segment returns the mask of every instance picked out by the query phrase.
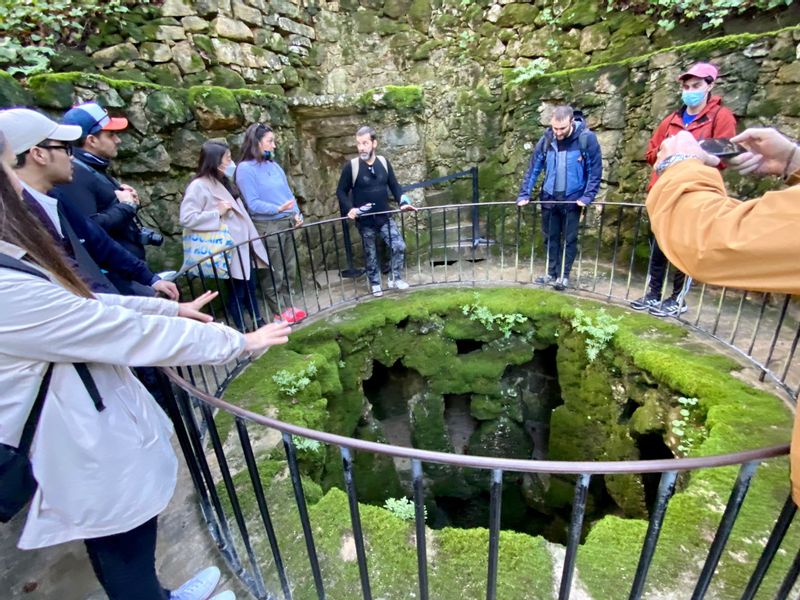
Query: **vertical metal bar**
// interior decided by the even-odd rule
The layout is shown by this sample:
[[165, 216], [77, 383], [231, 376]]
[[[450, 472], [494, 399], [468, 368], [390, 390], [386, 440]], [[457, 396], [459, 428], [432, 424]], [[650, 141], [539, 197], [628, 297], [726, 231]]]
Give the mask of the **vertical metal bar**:
[[486, 600], [496, 600], [497, 576], [499, 549], [499, 543], [501, 512], [502, 478], [502, 470], [497, 469], [493, 469], [492, 473], [490, 491], [490, 516], [488, 568]]
[[242, 542], [248, 557], [258, 596], [263, 596], [265, 592], [260, 570], [250, 539], [249, 532], [241, 508], [220, 437], [216, 428], [210, 406], [202, 401], [200, 407], [207, 425], [207, 429], [222, 477], [223, 482], [229, 498], [232, 510], [240, 535]]
[[626, 292], [624, 298], [627, 300], [630, 296], [631, 283], [635, 264], [636, 250], [638, 242], [639, 232], [642, 219], [642, 214], [644, 207], [640, 205], [637, 210], [637, 217], [635, 223], [634, 235], [632, 244], [631, 257], [629, 264], [629, 270], [626, 285]]
[[737, 311], [732, 330], [728, 343], [732, 345], [734, 344], [734, 340], [738, 330], [743, 307], [748, 292], [743, 290], [738, 304]]
[[322, 254], [323, 269], [324, 269], [326, 284], [330, 305], [333, 306], [334, 302], [332, 294], [331, 285], [329, 274], [329, 268], [324, 238], [322, 228], [321, 226], [315, 226], [319, 234], [320, 245]]
[[516, 206], [516, 216], [515, 237], [515, 241], [514, 245], [515, 249], [514, 260], [514, 282], [518, 282], [519, 255], [520, 245], [521, 207]]
[[697, 583], [690, 600], [702, 600], [707, 591], [723, 551], [747, 492], [752, 477], [758, 465], [758, 460], [742, 464], [718, 528]]
[[559, 592], [559, 600], [568, 600], [571, 590], [577, 551], [580, 540], [586, 505], [590, 480], [590, 474], [580, 474], [576, 482], [571, 521]]
[[779, 516], [752, 575], [742, 596], [741, 600], [753, 600], [774, 557], [797, 511], [797, 507], [790, 495], [787, 499]]
[[800, 324], [798, 324], [793, 340], [791, 344], [790, 349], [787, 355], [780, 379], [783, 382], [785, 382], [791, 362], [792, 363], [798, 344], [800, 340]]
[[370, 587], [366, 557], [355, 484], [354, 478], [352, 454], [348, 448], [344, 447], [339, 447], [343, 462], [345, 485], [348, 497], [351, 521], [356, 549], [362, 592], [364, 600], [371, 600], [372, 596]]
[[[308, 251], [309, 260], [309, 264], [311, 271], [311, 280], [317, 306], [317, 311], [321, 310], [320, 298], [316, 278], [316, 271], [313, 256], [313, 251], [311, 246], [310, 235], [309, 231], [311, 227], [303, 227], [301, 231], [303, 232], [306, 246]], [[302, 275], [300, 279], [302, 283]]]
[[695, 316], [694, 327], [698, 327], [704, 303], [707, 287], [707, 286], [704, 282], [701, 287], [700, 296], [697, 307], [697, 311]]
[[[769, 364], [772, 358], [788, 308], [791, 297], [787, 294], [784, 299], [776, 328], [770, 344], [769, 350], [766, 358], [763, 362], [765, 368], [769, 369]], [[767, 371], [762, 371], [759, 380], [763, 382]]]
[[715, 318], [711, 333], [712, 335], [716, 336], [719, 323], [722, 314], [723, 306], [724, 302], [726, 298], [728, 289], [727, 287], [723, 287], [717, 306]]
[[623, 213], [622, 212], [622, 207], [619, 207], [617, 218], [617, 228], [614, 240], [611, 262], [611, 272], [609, 278], [608, 300], [613, 297], [613, 292], [614, 278], [616, 271], [616, 262], [618, 249], [620, 240], [622, 220]]
[[456, 208], [457, 220], [457, 252], [458, 274], [458, 282], [461, 282], [463, 278], [463, 271], [462, 266], [463, 262], [462, 257], [462, 247], [461, 224], [461, 207], [459, 204]]
[[790, 568], [775, 597], [775, 600], [786, 600], [788, 597], [800, 573], [800, 553], [799, 551]]
[[448, 270], [447, 241], [447, 209], [442, 207], [443, 238], [443, 251], [444, 273], [444, 281], [447, 282], [448, 280]]
[[601, 243], [605, 219], [606, 206], [604, 202], [601, 206], [600, 222], [598, 229], [598, 235], [595, 256], [595, 263], [593, 277], [592, 293], [596, 291], [600, 257]]
[[237, 429], [242, 446], [243, 453], [259, 510], [269, 543], [273, 559], [285, 600], [291, 600], [292, 596], [286, 575], [285, 569], [264, 493], [260, 476], [245, 421], [237, 417], [236, 422]]
[[532, 218], [531, 229], [531, 245], [529, 267], [529, 275], [528, 282], [533, 282], [535, 270], [536, 242], [536, 231], [537, 215], [536, 204], [529, 204]]
[[765, 313], [767, 304], [768, 302], [769, 294], [765, 293], [764, 292], [760, 310], [753, 332], [749, 347], [747, 351], [747, 356], [752, 357], [752, 355], [759, 329], [760, 329], [761, 322]]
[[501, 211], [500, 221], [500, 281], [504, 280], [505, 256], [505, 247], [506, 209], [506, 205], [500, 205], [500, 213]]
[[422, 254], [420, 245], [419, 222], [419, 218], [414, 219], [415, 227], [415, 232], [417, 260], [417, 274], [420, 281], [422, 280], [421, 261], [421, 256]]
[[478, 168], [474, 166], [470, 169], [472, 180], [472, 225], [473, 247], [480, 238], [479, 229], [479, 191]]
[[[339, 250], [339, 246], [335, 222], [331, 225], [333, 234], [332, 236], [334, 244], [334, 249], [336, 260], [336, 264], [340, 274], [340, 286], [343, 301], [346, 297], [346, 293], [344, 283], [344, 276], [343, 274], [345, 270], [349, 269], [349, 265], [342, 266], [341, 257]], [[343, 232], [346, 225], [343, 219], [338, 222], [342, 227]]]
[[677, 475], [676, 471], [663, 472], [660, 481], [656, 501], [651, 513], [647, 532], [643, 544], [639, 562], [630, 594], [628, 600], [639, 600], [643, 591], [645, 582], [660, 533], [668, 503], [674, 493]]
[[428, 600], [428, 582], [426, 538], [425, 525], [425, 514], [422, 465], [418, 459], [412, 459], [412, 470], [415, 510], [415, 519], [416, 541], [420, 600]]
[[299, 513], [308, 555], [317, 594], [319, 600], [325, 600], [326, 596], [324, 589], [320, 568], [307, 509], [302, 483], [298, 467], [295, 447], [290, 434], [283, 432], [282, 437], [293, 486], [296, 505]]
[[432, 220], [432, 215], [433, 209], [427, 211], [428, 220], [429, 244], [429, 263], [431, 271], [431, 280], [434, 284], [436, 281], [434, 261], [433, 234]]

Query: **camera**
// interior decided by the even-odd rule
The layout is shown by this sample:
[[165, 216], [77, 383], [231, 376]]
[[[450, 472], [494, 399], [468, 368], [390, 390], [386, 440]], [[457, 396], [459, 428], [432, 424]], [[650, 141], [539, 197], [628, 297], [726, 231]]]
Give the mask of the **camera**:
[[161, 233], [150, 228], [144, 227], [140, 227], [140, 241], [142, 245], [160, 246], [164, 243], [164, 238]]

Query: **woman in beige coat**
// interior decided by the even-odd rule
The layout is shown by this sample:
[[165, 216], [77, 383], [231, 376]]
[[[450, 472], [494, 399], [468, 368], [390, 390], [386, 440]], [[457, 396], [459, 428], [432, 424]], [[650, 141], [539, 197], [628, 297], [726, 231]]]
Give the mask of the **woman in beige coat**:
[[190, 231], [207, 232], [220, 230], [223, 223], [227, 224], [234, 244], [239, 245], [229, 253], [229, 276], [230, 288], [227, 304], [229, 316], [241, 331], [245, 326], [242, 308], [247, 308], [255, 327], [261, 327], [264, 323], [259, 309], [256, 288], [256, 277], [251, 267], [270, 268], [267, 252], [251, 219], [241, 201], [235, 198], [225, 173], [232, 164], [230, 148], [222, 142], [210, 141], [202, 145], [197, 174], [186, 189], [180, 208], [180, 225]]

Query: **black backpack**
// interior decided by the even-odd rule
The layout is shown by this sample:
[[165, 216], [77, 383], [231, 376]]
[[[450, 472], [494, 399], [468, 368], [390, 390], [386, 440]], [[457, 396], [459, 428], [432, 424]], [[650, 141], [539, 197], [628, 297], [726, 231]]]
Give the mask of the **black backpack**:
[[[0, 522], [6, 523], [17, 514], [32, 498], [38, 486], [34, 477], [29, 456], [30, 449], [39, 420], [52, 375], [53, 363], [49, 363], [32, 408], [24, 427], [20, 442], [16, 448], [5, 444], [0, 444]], [[86, 364], [77, 362], [74, 366], [93, 400], [98, 411], [102, 411], [105, 407]], [[23, 272], [46, 279], [44, 274], [16, 259], [0, 253], [0, 267]]]

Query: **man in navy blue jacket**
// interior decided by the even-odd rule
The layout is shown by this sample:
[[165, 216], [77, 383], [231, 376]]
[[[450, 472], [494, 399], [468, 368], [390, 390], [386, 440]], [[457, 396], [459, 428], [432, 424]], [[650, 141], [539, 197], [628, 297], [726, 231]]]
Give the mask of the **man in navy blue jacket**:
[[581, 208], [592, 203], [598, 193], [602, 174], [601, 150], [595, 134], [589, 130], [580, 112], [569, 106], [559, 106], [554, 109], [550, 126], [537, 143], [521, 185], [517, 200], [518, 207], [529, 204], [532, 190], [540, 174], [545, 173], [540, 195], [542, 210], [542, 227], [547, 257], [547, 274], [537, 278], [536, 283], [552, 285], [557, 291], [568, 287], [571, 268], [577, 254], [577, 240]]
[[87, 219], [71, 206], [46, 194], [54, 185], [71, 180], [73, 167], [70, 159], [72, 146], [69, 142], [77, 138], [81, 132], [80, 127], [60, 125], [37, 112], [27, 109], [0, 110], [0, 129], [6, 136], [10, 150], [16, 157], [16, 174], [23, 186], [23, 198], [31, 210], [60, 244], [80, 274], [95, 291], [108, 293], [141, 294], [142, 288], [153, 294], [157, 291], [174, 300], [178, 298], [178, 288], [171, 282], [164, 281], [150, 271], [145, 263], [131, 254], [107, 235], [103, 229]]

